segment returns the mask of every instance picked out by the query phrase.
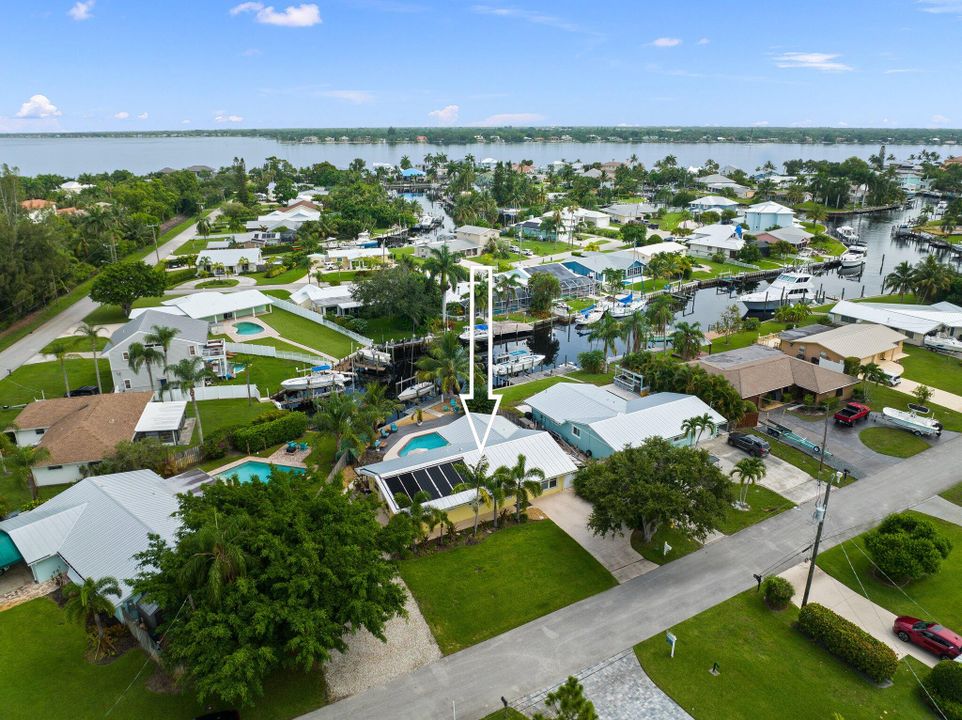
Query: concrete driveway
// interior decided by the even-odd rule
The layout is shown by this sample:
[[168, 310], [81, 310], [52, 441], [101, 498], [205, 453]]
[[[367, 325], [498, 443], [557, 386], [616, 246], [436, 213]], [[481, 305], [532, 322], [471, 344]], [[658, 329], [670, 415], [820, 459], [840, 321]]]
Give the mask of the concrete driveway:
[[[807, 473], [779, 458], [770, 455], [763, 459], [767, 469], [767, 475], [758, 483], [797, 504], [805, 502], [817, 496], [817, 482]], [[736, 463], [749, 455], [740, 449], [727, 445], [727, 435], [720, 436], [699, 445], [713, 455], [719, 458], [719, 467], [728, 475]]]
[[561, 492], [538, 498], [533, 503], [605, 567], [621, 583], [657, 568], [656, 564], [645, 559], [631, 547], [629, 534], [602, 537], [594, 535], [587, 527], [587, 521], [592, 509], [590, 503], [577, 496], [573, 490], [568, 489]]

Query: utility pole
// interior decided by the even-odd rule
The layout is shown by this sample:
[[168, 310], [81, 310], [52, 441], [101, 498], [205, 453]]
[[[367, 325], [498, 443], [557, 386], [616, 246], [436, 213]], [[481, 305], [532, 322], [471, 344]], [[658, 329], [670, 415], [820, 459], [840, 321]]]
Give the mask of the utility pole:
[[[804, 592], [801, 607], [803, 607], [807, 604], [810, 593], [822, 533], [830, 496], [830, 492], [832, 485], [832, 478], [827, 482], [824, 500], [821, 506], [816, 505], [816, 515], [818, 518], [818, 524]], [[834, 479], [839, 480], [842, 473], [835, 472]], [[847, 476], [847, 469], [845, 472]]]
[[158, 245], [157, 232], [157, 224], [151, 224], [148, 226], [152, 228], [153, 240], [155, 247], [155, 254], [157, 265], [160, 265], [159, 249]]

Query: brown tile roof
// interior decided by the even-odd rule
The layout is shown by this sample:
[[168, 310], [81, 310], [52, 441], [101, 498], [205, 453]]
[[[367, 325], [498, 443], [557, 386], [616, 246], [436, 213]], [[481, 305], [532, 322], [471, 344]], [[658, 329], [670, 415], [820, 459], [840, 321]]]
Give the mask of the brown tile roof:
[[99, 461], [111, 453], [119, 442], [132, 439], [137, 422], [152, 397], [152, 392], [129, 392], [70, 398], [62, 398], [37, 401], [28, 405], [16, 418], [15, 424], [19, 429], [46, 428], [40, 445], [49, 451], [50, 457], [40, 464], [44, 466]]
[[713, 355], [694, 361], [710, 373], [723, 375], [739, 392], [743, 399], [751, 398], [794, 385], [814, 394], [821, 394], [858, 383], [858, 379], [785, 354], [776, 349], [754, 344], [749, 347]]
[[41, 199], [29, 199], [21, 202], [21, 207], [26, 210], [35, 210], [53, 207], [56, 205], [52, 201]]
[[315, 210], [319, 210], [322, 208], [320, 206], [310, 201], [306, 200], [301, 200], [279, 209], [282, 211], [286, 211], [292, 209], [292, 208], [303, 207]]

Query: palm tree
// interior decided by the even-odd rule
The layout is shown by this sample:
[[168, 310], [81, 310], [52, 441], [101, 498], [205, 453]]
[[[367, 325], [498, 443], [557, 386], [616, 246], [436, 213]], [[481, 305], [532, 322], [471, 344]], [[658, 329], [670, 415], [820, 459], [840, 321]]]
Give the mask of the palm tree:
[[473, 535], [476, 536], [479, 522], [479, 514], [482, 506], [486, 506], [492, 502], [492, 495], [488, 488], [491, 478], [488, 473], [489, 467], [488, 460], [482, 456], [474, 466], [470, 467], [462, 462], [456, 464], [455, 468], [463, 480], [452, 489], [455, 493], [474, 489], [475, 495], [469, 503], [474, 511], [474, 520]]
[[447, 309], [446, 296], [447, 290], [456, 288], [458, 283], [465, 280], [469, 277], [469, 272], [464, 266], [460, 265], [458, 258], [449, 249], [446, 244], [437, 249], [431, 249], [431, 254], [425, 261], [423, 265], [424, 270], [437, 282], [441, 290], [442, 316], [443, 325], [447, 329]]
[[335, 447], [339, 454], [342, 449], [343, 439], [353, 433], [353, 424], [358, 409], [354, 395], [335, 392], [315, 400], [315, 409], [314, 422], [316, 427], [323, 432], [331, 433], [335, 440]]
[[[151, 332], [144, 336], [144, 341], [149, 345], [160, 346], [163, 354], [163, 365], [165, 373], [169, 364], [169, 349], [174, 338], [180, 333], [180, 329], [171, 327], [154, 325], [151, 329]], [[172, 389], [170, 393], [171, 401], [173, 398]]]
[[673, 322], [675, 314], [672, 305], [672, 298], [668, 295], [663, 294], [656, 297], [650, 302], [645, 312], [651, 324], [658, 328], [663, 338], [666, 337], [666, 328]]
[[198, 221], [196, 228], [197, 233], [206, 238], [208, 237], [211, 231], [211, 224], [207, 218], [203, 218]]
[[467, 350], [460, 342], [457, 334], [453, 332], [446, 332], [434, 340], [429, 346], [426, 354], [416, 362], [418, 380], [432, 380], [440, 386], [442, 393], [456, 394], [461, 392], [461, 381], [468, 376], [469, 368], [469, 354]]
[[394, 500], [399, 509], [408, 513], [411, 518], [415, 531], [415, 535], [412, 541], [412, 551], [416, 551], [416, 545], [422, 543], [426, 538], [425, 524], [430, 516], [430, 508], [425, 507], [424, 503], [428, 502], [432, 497], [422, 489], [410, 497], [405, 493], [401, 492], [395, 493]]
[[823, 224], [823, 222], [827, 217], [827, 209], [821, 205], [814, 204], [805, 212], [811, 221], [817, 224]]
[[387, 389], [384, 383], [375, 382], [367, 385], [361, 403], [361, 411], [370, 418], [373, 430], [382, 424], [394, 413], [403, 408], [403, 404], [394, 399], [387, 396]]
[[204, 443], [204, 438], [201, 418], [198, 410], [195, 391], [198, 386], [203, 387], [206, 380], [217, 377], [206, 366], [200, 357], [183, 358], [182, 360], [168, 368], [175, 379], [174, 383], [178, 388], [189, 392], [198, 428], [200, 442]]
[[90, 340], [94, 361], [98, 393], [103, 393], [99, 367], [98, 354], [98, 341], [100, 334], [105, 328], [93, 325], [85, 321], [76, 329], [75, 334], [84, 338]]
[[609, 268], [604, 271], [603, 277], [604, 281], [603, 285], [605, 290], [610, 295], [615, 295], [623, 290], [624, 286], [623, 282], [625, 274], [624, 270], [617, 268]]
[[[133, 342], [128, 347], [128, 365], [135, 373], [139, 373], [141, 368], [145, 366], [148, 376], [150, 389], [154, 390], [154, 381], [152, 371], [153, 364], [161, 365], [164, 360], [164, 355], [153, 347], [144, 345], [138, 342]], [[200, 361], [200, 357], [192, 359]]]
[[63, 588], [62, 593], [65, 600], [64, 611], [68, 619], [81, 624], [86, 629], [92, 622], [96, 625], [98, 641], [94, 654], [98, 655], [104, 636], [104, 630], [100, 614], [114, 615], [116, 605], [107, 597], [112, 595], [118, 598], [122, 596], [118, 581], [114, 577], [106, 576], [98, 580], [88, 577], [81, 585], [71, 584]]
[[760, 458], [754, 457], [747, 457], [738, 461], [730, 474], [733, 479], [736, 475], [739, 477], [740, 487], [739, 498], [735, 506], [746, 510], [750, 508], [747, 502], [747, 495], [749, 486], [755, 484], [767, 474], [767, 468], [764, 462]]
[[494, 295], [501, 301], [505, 302], [505, 311], [510, 310], [510, 300], [516, 298], [522, 287], [522, 286], [517, 276], [510, 274], [504, 274], [497, 277], [494, 290]]
[[523, 506], [527, 507], [532, 496], [537, 497], [542, 494], [542, 483], [546, 478], [544, 472], [539, 468], [527, 468], [526, 463], [526, 458], [523, 454], [519, 454], [514, 466], [499, 468], [496, 473], [500, 472], [503, 477], [505, 494], [515, 496], [516, 514], [516, 522], [520, 522], [520, 514]]
[[56, 338], [49, 346], [48, 354], [53, 355], [60, 364], [65, 390], [65, 397], [71, 397], [71, 393], [69, 385], [69, 381], [66, 368], [66, 360], [76, 358], [76, 354], [70, 352], [66, 338]]
[[652, 330], [651, 324], [649, 320], [642, 310], [638, 310], [621, 320], [622, 336], [626, 342], [630, 342], [631, 352], [638, 353], [643, 347], [647, 346], [647, 342]]
[[603, 346], [603, 350], [605, 357], [604, 364], [605, 372], [607, 372], [609, 355], [613, 353], [617, 347], [615, 342], [623, 336], [623, 330], [620, 322], [606, 312], [599, 321], [592, 326], [588, 336], [589, 342], [600, 341]]
[[681, 321], [676, 324], [672, 339], [673, 348], [680, 354], [683, 360], [687, 360], [696, 357], [699, 353], [705, 337], [698, 322], [690, 323]]
[[893, 268], [893, 271], [884, 277], [883, 291], [893, 291], [898, 293], [900, 300], [904, 298], [905, 293], [910, 292], [914, 289], [915, 279], [914, 270], [909, 262], [903, 261]]
[[682, 422], [681, 428], [686, 434], [693, 439], [693, 445], [697, 445], [704, 431], [709, 430], [712, 434], [717, 430], [717, 426], [709, 413], [705, 413], [701, 415], [688, 418]]
[[886, 380], [886, 374], [882, 368], [877, 364], [873, 362], [868, 363], [860, 366], [858, 370], [858, 375], [862, 378], [863, 382], [870, 382], [877, 386]]
[[13, 469], [21, 485], [29, 490], [32, 499], [37, 500], [37, 489], [33, 469], [37, 465], [51, 456], [48, 448], [42, 446], [16, 445], [5, 434], [0, 434], [0, 452]]
[[918, 299], [924, 303], [932, 302], [951, 287], [954, 275], [953, 271], [946, 265], [938, 261], [934, 255], [929, 255], [916, 265], [913, 272], [913, 288]]
[[779, 306], [775, 311], [774, 318], [778, 321], [792, 326], [793, 328], [813, 314], [809, 305], [802, 303], [798, 303], [793, 305], [789, 304]]
[[204, 525], [195, 533], [187, 535], [180, 541], [186, 543], [190, 557], [182, 569], [182, 580], [188, 588], [198, 588], [205, 586], [206, 592], [215, 605], [219, 605], [225, 585], [231, 584], [246, 573], [247, 559], [243, 551], [237, 543], [242, 527], [236, 522], [227, 522], [221, 523], [215, 510], [213, 522]]

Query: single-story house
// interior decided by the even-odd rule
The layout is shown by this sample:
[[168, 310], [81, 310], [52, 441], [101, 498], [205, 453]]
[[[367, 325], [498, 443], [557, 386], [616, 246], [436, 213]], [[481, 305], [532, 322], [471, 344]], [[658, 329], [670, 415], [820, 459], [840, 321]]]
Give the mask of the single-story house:
[[[576, 208], [573, 212], [566, 208], [560, 212], [562, 220], [561, 225], [566, 228], [575, 227], [581, 223], [589, 227], [605, 228], [610, 226], [611, 217], [604, 212], [581, 208]], [[554, 211], [549, 211], [542, 215], [543, 218], [554, 217]]]
[[455, 229], [455, 237], [457, 240], [470, 242], [482, 248], [490, 242], [495, 241], [499, 238], [500, 234], [498, 229], [471, 225], [464, 225]]
[[605, 271], [610, 269], [623, 271], [626, 279], [637, 277], [643, 274], [645, 263], [633, 250], [619, 250], [610, 253], [596, 252], [585, 252], [581, 257], [571, 257], [562, 261], [561, 264], [568, 268], [574, 273], [592, 278], [596, 280], [603, 280]]
[[185, 435], [185, 431], [187, 423], [186, 411], [187, 401], [170, 401], [166, 402], [151, 402], [145, 408], [135, 427], [134, 434], [134, 441], [153, 438], [166, 445], [189, 445], [191, 438]]
[[640, 258], [643, 263], [647, 265], [655, 255], [666, 253], [685, 255], [688, 250], [687, 246], [671, 241], [659, 242], [643, 246], [639, 246], [632, 251]]
[[[481, 457], [467, 418], [462, 417], [450, 424], [423, 434], [437, 434], [445, 445], [421, 452], [413, 452], [358, 468], [358, 475], [369, 480], [372, 489], [380, 493], [391, 513], [397, 513], [401, 507], [396, 499], [399, 495], [411, 498], [420, 491], [426, 492], [431, 498], [423, 504], [445, 510], [453, 523], [464, 526], [473, 521], [474, 512], [469, 503], [476, 497], [473, 489], [455, 492], [454, 488], [463, 481], [456, 468], [457, 462], [473, 467]], [[489, 472], [515, 464], [519, 455], [525, 455], [528, 468], [539, 468], [546, 478], [541, 484], [544, 493], [558, 492], [564, 488], [577, 469], [573, 460], [547, 432], [520, 428], [502, 416], [495, 416], [484, 454], [489, 463]], [[479, 429], [487, 425], [491, 416], [474, 414], [472, 418]], [[509, 499], [507, 507], [513, 505]]]
[[739, 206], [738, 201], [723, 196], [713, 195], [708, 195], [691, 201], [688, 203], [690, 211], [695, 214], [710, 211], [720, 213], [726, 210], [733, 210]]
[[197, 267], [202, 269], [209, 273], [233, 275], [255, 271], [262, 268], [263, 262], [260, 248], [228, 248], [226, 249], [206, 249], [199, 252], [195, 263]]
[[285, 208], [281, 208], [260, 216], [255, 220], [246, 222], [246, 230], [272, 231], [281, 227], [296, 231], [306, 222], [319, 220], [321, 212], [320, 207], [307, 200], [298, 200]]
[[[162, 302], [161, 308], [151, 308], [163, 312], [183, 315], [196, 319], [206, 320], [212, 324], [244, 317], [252, 317], [271, 312], [273, 299], [258, 290], [253, 289], [230, 293], [208, 291], [176, 297]], [[136, 309], [131, 314], [132, 318], [140, 315]]]
[[313, 285], [306, 285], [291, 293], [290, 301], [302, 307], [323, 314], [331, 313], [339, 316], [355, 314], [362, 305], [351, 296], [355, 286], [353, 283], [320, 287]]
[[904, 357], [903, 346], [906, 336], [885, 326], [871, 323], [863, 323], [839, 326], [834, 328], [818, 324], [786, 330], [779, 335], [781, 352], [842, 372], [846, 357], [856, 357], [861, 365], [875, 363], [891, 374], [900, 376], [903, 368], [895, 362]]
[[151, 371], [155, 387], [150, 387], [150, 377], [145, 366], [141, 366], [136, 372], [129, 364], [129, 347], [133, 342], [148, 346], [145, 337], [153, 332], [155, 327], [167, 327], [175, 329], [177, 333], [171, 341], [167, 353], [168, 363], [173, 365], [185, 358], [201, 357], [210, 370], [221, 377], [227, 374], [226, 354], [222, 340], [208, 340], [209, 322], [180, 315], [174, 315], [149, 307], [116, 330], [111, 336], [101, 355], [109, 361], [115, 392], [142, 391], [163, 388], [168, 381], [163, 367], [153, 367]]
[[602, 209], [612, 222], [619, 224], [624, 224], [632, 222], [643, 221], [645, 214], [641, 203], [616, 203]]
[[746, 242], [733, 225], [713, 224], [698, 228], [687, 238], [688, 254], [695, 257], [711, 258], [720, 252], [727, 258], [735, 258]]
[[702, 437], [713, 437], [728, 421], [696, 396], [674, 393], [657, 393], [639, 398], [628, 400], [597, 386], [578, 383], [559, 383], [527, 399], [527, 404], [537, 425], [559, 436], [567, 443], [590, 457], [605, 458], [627, 446], [635, 447], [652, 437], [662, 437], [679, 446], [693, 444], [694, 438], [682, 429], [685, 419], [708, 414], [717, 425], [716, 432], [706, 432]]
[[121, 597], [107, 596], [115, 606], [117, 620], [143, 620], [150, 628], [156, 625], [156, 607], [140, 601], [128, 581], [137, 575], [140, 568], [135, 556], [149, 548], [149, 534], [155, 534], [169, 543], [175, 543], [180, 521], [175, 513], [179, 510], [178, 493], [195, 492], [198, 486], [210, 481], [210, 477], [202, 473], [164, 479], [149, 469], [86, 478], [32, 510], [0, 522], [0, 541], [7, 539], [30, 569], [36, 582], [44, 582], [62, 573], [75, 583], [81, 584], [87, 579], [116, 578], [121, 588]]
[[416, 244], [415, 249], [415, 255], [420, 258], [427, 258], [431, 256], [433, 250], [440, 250], [441, 247], [447, 247], [450, 253], [462, 257], [475, 257], [484, 253], [484, 244], [480, 244], [476, 240], [465, 237], [449, 237], [437, 241], [425, 243]]
[[780, 401], [786, 392], [811, 394], [817, 403], [829, 397], [848, 398], [859, 380], [840, 372], [786, 354], [775, 348], [755, 344], [747, 347], [705, 356], [691, 362], [699, 365], [711, 374], [723, 375], [736, 389], [743, 399], [751, 401], [761, 409], [764, 396]]
[[814, 235], [800, 227], [794, 225], [761, 232], [755, 235], [757, 245], [762, 249], [779, 242], [786, 242], [793, 246], [796, 250], [806, 246]]
[[736, 181], [724, 175], [716, 173], [696, 178], [695, 182], [704, 186], [715, 186], [719, 185], [724, 186], [733, 186], [738, 184]]
[[59, 189], [63, 192], [69, 194], [78, 194], [84, 190], [95, 187], [91, 184], [83, 184], [74, 180], [70, 180], [60, 184]]
[[30, 199], [21, 201], [20, 205], [23, 210], [33, 222], [39, 222], [48, 215], [56, 213], [57, 207], [53, 201], [42, 199]]
[[376, 247], [348, 247], [330, 249], [326, 251], [327, 255], [312, 255], [311, 259], [326, 263], [333, 263], [343, 270], [354, 270], [367, 268], [382, 261], [390, 261], [391, 257], [384, 248]]
[[[498, 314], [527, 309], [530, 305], [530, 293], [527, 286], [530, 278], [539, 273], [548, 273], [557, 278], [561, 289], [560, 298], [582, 298], [590, 296], [596, 291], [597, 281], [592, 277], [578, 274], [559, 262], [515, 268], [508, 272], [495, 275], [496, 283], [501, 274], [517, 277], [520, 287], [508, 296], [494, 295], [494, 312]], [[468, 291], [466, 283], [458, 286], [457, 292], [447, 296], [453, 301], [464, 297]], [[455, 293], [458, 298], [452, 298]]]
[[774, 227], [785, 228], [791, 227], [794, 223], [794, 213], [792, 209], [772, 201], [768, 201], [749, 206], [744, 213], [749, 232], [758, 233]]
[[50, 455], [33, 466], [34, 479], [38, 486], [56, 485], [75, 482], [81, 478], [84, 467], [96, 464], [112, 453], [119, 442], [133, 440], [138, 421], [153, 397], [153, 392], [130, 392], [35, 401], [24, 408], [14, 421], [16, 444], [23, 446], [39, 446], [45, 448]]
[[262, 248], [267, 246], [290, 242], [294, 240], [296, 234], [292, 231], [272, 232], [259, 231], [254, 231], [235, 233], [224, 235], [211, 236], [208, 238], [207, 249], [246, 248]]
[[876, 323], [902, 333], [910, 344], [923, 345], [925, 335], [941, 335], [958, 338], [962, 338], [962, 308], [949, 302], [941, 302], [929, 305], [865, 302], [854, 302], [843, 300], [836, 304], [829, 312], [829, 320], [834, 323]]

